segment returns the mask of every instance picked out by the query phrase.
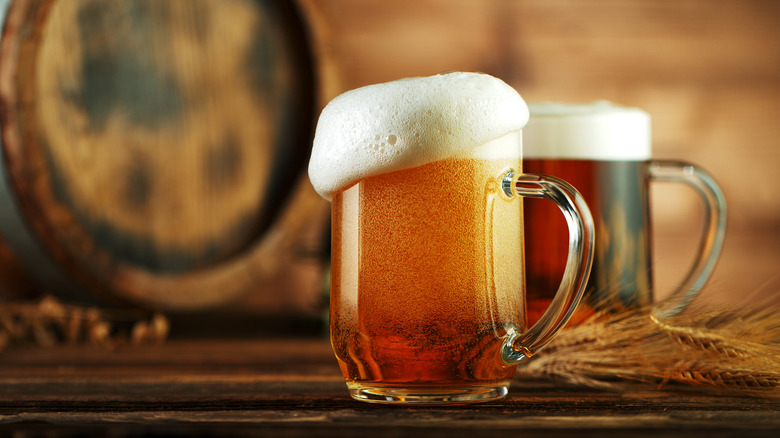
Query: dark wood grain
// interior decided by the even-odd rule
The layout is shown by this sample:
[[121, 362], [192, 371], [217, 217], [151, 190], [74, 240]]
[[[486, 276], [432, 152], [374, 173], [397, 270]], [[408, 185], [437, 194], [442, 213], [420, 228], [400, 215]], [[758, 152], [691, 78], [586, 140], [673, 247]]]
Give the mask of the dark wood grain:
[[230, 341], [173, 341], [161, 345], [122, 347], [112, 351], [81, 347], [58, 346], [54, 348], [18, 347], [8, 350], [0, 357], [0, 433], [12, 431], [77, 433], [154, 434], [282, 434], [274, 436], [315, 435], [440, 436], [463, 433], [475, 436], [520, 432], [532, 436], [562, 436], [573, 433], [588, 436], [647, 436], [657, 433], [681, 436], [772, 436], [780, 430], [780, 406], [776, 400], [736, 396], [718, 397], [696, 392], [629, 388], [620, 394], [544, 381], [514, 380], [509, 396], [500, 402], [454, 407], [401, 407], [367, 404], [350, 399], [327, 340], [316, 338], [305, 340]]

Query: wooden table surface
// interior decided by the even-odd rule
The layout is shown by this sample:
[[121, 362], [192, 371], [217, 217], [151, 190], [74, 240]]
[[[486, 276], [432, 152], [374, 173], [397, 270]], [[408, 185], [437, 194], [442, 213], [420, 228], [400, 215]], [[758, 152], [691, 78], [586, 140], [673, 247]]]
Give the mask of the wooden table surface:
[[527, 436], [655, 436], [780, 436], [780, 399], [704, 395], [696, 392], [646, 389], [614, 393], [544, 381], [515, 381], [508, 397], [500, 402], [454, 407], [402, 407], [368, 404], [350, 399], [327, 340], [317, 337], [304, 339], [231, 340], [171, 340], [159, 345], [123, 346], [112, 350], [81, 346], [58, 346], [52, 347], [14, 346], [0, 353], [0, 436], [70, 436], [88, 434], [119, 436], [386, 436], [494, 436], [500, 432]]

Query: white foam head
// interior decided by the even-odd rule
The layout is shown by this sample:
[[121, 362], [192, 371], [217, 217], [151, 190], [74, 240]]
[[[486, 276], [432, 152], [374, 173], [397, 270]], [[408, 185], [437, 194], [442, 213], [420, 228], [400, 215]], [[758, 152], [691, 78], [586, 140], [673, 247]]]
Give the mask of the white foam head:
[[501, 80], [485, 74], [454, 72], [428, 77], [410, 78], [364, 87], [349, 91], [333, 99], [323, 110], [317, 125], [309, 168], [309, 177], [316, 191], [327, 199], [365, 177], [418, 166], [469, 152], [487, 153], [477, 147], [522, 129], [528, 120], [528, 108], [518, 93]]
[[598, 101], [585, 104], [575, 104], [551, 102], [529, 104], [530, 121], [523, 131], [524, 157], [531, 158], [583, 159], [611, 161], [622, 160], [648, 160], [651, 155], [651, 124], [649, 114], [639, 109], [619, 106], [605, 101]]

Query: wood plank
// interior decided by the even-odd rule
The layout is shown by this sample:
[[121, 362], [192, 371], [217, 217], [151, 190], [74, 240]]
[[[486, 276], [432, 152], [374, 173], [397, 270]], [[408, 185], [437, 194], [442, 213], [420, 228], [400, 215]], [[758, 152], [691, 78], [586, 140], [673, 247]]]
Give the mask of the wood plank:
[[403, 433], [409, 436], [438, 436], [466, 431], [477, 436], [487, 433], [522, 431], [531, 435], [574, 432], [612, 436], [630, 432], [638, 435], [663, 432], [676, 436], [733, 436], [736, 432], [765, 437], [780, 430], [780, 406], [776, 400], [736, 396], [715, 397], [704, 393], [639, 389], [622, 393], [608, 392], [538, 380], [515, 380], [507, 398], [498, 402], [456, 407], [395, 407], [362, 403], [350, 399], [326, 339], [315, 338], [306, 340], [228, 341], [172, 341], [162, 345], [135, 346], [110, 351], [84, 347], [18, 348], [6, 351], [0, 359], [0, 432], [53, 430], [124, 433], [229, 433], [315, 433], [329, 436], [337, 433], [353, 436], [363, 433]]

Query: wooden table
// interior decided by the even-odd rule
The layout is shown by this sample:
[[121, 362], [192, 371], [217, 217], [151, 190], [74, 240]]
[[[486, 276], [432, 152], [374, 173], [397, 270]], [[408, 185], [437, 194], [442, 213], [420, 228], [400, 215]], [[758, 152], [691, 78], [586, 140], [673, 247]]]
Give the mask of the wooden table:
[[456, 407], [401, 407], [367, 404], [350, 399], [327, 340], [318, 337], [305, 339], [224, 340], [172, 340], [159, 345], [123, 346], [112, 350], [80, 346], [60, 346], [50, 347], [14, 346], [0, 353], [0, 436], [67, 436], [89, 434], [120, 436], [300, 436], [446, 436], [494, 436], [504, 433], [521, 436], [651, 436], [780, 436], [780, 398], [718, 397], [689, 391], [633, 390], [621, 394], [540, 381], [515, 381], [508, 397], [500, 402]]

